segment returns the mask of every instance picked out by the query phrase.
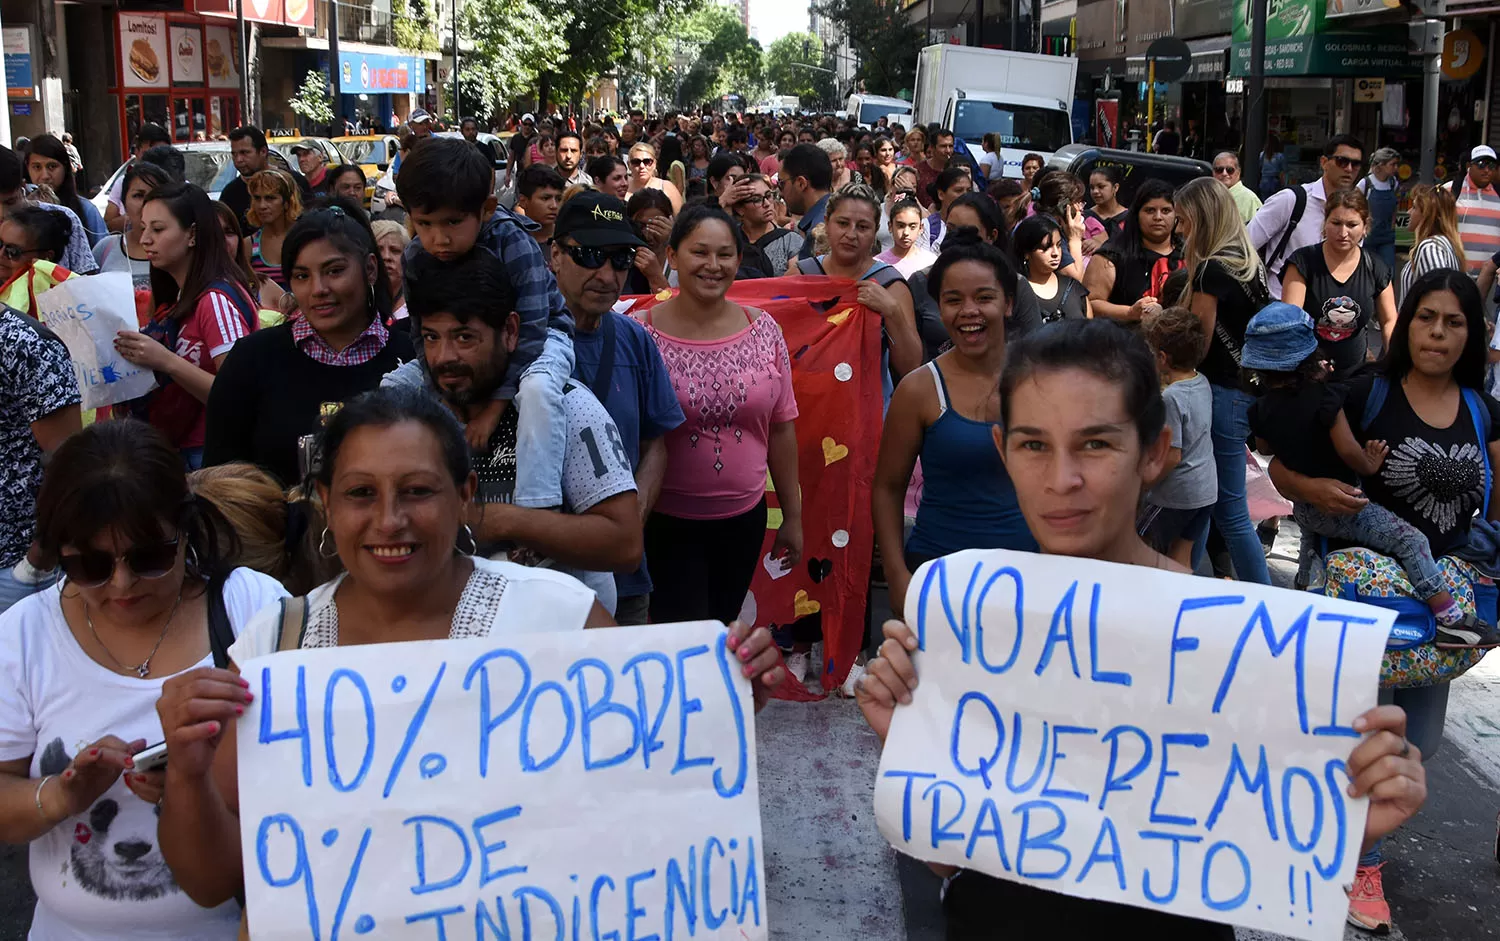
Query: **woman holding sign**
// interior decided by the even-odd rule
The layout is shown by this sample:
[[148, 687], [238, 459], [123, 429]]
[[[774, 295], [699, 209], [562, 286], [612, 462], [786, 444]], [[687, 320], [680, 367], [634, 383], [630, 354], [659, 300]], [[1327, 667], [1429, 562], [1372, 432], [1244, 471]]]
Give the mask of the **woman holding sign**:
[[[1147, 546], [1136, 533], [1133, 520], [1144, 485], [1160, 473], [1170, 444], [1154, 359], [1143, 341], [1109, 322], [1084, 320], [1052, 324], [1012, 345], [1001, 383], [1001, 427], [993, 436], [1014, 483], [1022, 511], [1043, 552], [1183, 572], [1187, 570]], [[1234, 938], [1233, 928], [1143, 908], [1068, 896], [974, 872], [933, 866], [950, 880], [944, 898], [949, 940], [994, 938], [996, 919], [1003, 918], [1007, 932], [1018, 938], [1123, 936], [1191, 941]], [[1349, 796], [1371, 798], [1364, 837], [1367, 847], [1409, 819], [1425, 800], [1425, 777], [1418, 748], [1405, 740], [1405, 713], [1398, 708], [1383, 705], [1354, 720], [1353, 728], [1366, 735], [1348, 757]], [[905, 623], [892, 620], [884, 625], [885, 640], [856, 690], [859, 704], [873, 730], [884, 740], [896, 707], [910, 703], [919, 678], [912, 658], [918, 639]]]
[[[319, 539], [319, 553], [340, 558], [347, 572], [303, 597], [262, 611], [228, 650], [235, 665], [276, 651], [437, 639], [500, 636], [521, 632], [568, 631], [613, 625], [593, 593], [569, 575], [471, 556], [474, 538], [462, 519], [477, 484], [461, 425], [437, 399], [415, 389], [393, 387], [371, 392], [343, 406], [322, 433], [315, 482], [328, 522]], [[252, 696], [235, 670], [202, 670], [178, 676], [164, 687], [158, 707], [171, 756], [159, 829], [163, 856], [187, 894], [203, 906], [219, 905], [242, 889], [235, 719]], [[768, 631], [732, 626], [727, 643], [744, 665], [744, 675], [773, 685], [784, 677]]]

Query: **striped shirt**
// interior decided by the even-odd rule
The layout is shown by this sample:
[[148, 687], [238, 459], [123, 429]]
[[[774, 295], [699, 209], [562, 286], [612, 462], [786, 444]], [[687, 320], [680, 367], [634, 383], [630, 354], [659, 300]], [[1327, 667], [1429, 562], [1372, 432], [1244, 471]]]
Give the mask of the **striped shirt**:
[[257, 231], [251, 235], [251, 265], [254, 272], [259, 277], [271, 280], [285, 291], [290, 291], [289, 285], [284, 281], [282, 267], [278, 265], [274, 266], [270, 264], [264, 259], [261, 249], [261, 232]]
[[383, 350], [389, 340], [389, 332], [381, 317], [374, 317], [368, 327], [351, 343], [341, 350], [336, 350], [300, 315], [290, 322], [294, 345], [308, 357], [321, 364], [331, 366], [349, 366], [360, 365], [371, 361]]
[[1459, 262], [1451, 244], [1447, 238], [1441, 235], [1434, 235], [1422, 240], [1410, 253], [1408, 262], [1401, 274], [1399, 295], [1397, 299], [1398, 304], [1402, 303], [1412, 284], [1423, 275], [1431, 271], [1447, 268], [1459, 270]]
[[[1457, 200], [1458, 228], [1466, 258], [1468, 274], [1477, 277], [1486, 261], [1500, 250], [1500, 194], [1492, 187], [1482, 191], [1476, 188], [1467, 174], [1463, 177]], [[1451, 181], [1446, 187], [1452, 189]]]

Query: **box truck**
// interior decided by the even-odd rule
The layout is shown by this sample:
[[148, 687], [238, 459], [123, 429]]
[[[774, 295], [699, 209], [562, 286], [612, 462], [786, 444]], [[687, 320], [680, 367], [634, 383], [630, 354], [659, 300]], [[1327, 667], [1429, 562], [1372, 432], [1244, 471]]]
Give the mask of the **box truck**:
[[977, 163], [983, 152], [982, 141], [987, 132], [999, 135], [1004, 176], [1020, 178], [1022, 160], [1027, 153], [1039, 153], [1045, 161], [1058, 150], [1073, 143], [1070, 114], [1077, 74], [1077, 58], [997, 50], [937, 43], [920, 50], [917, 68], [914, 121], [923, 124], [936, 123], [955, 132], [955, 145]]

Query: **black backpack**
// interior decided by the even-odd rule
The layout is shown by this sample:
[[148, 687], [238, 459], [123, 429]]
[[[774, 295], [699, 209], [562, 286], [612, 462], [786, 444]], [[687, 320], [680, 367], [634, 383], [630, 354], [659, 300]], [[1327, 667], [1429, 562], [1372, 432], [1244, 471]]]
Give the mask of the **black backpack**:
[[1276, 244], [1275, 249], [1268, 254], [1262, 254], [1262, 259], [1268, 272], [1276, 270], [1275, 264], [1282, 260], [1291, 237], [1304, 215], [1307, 207], [1307, 192], [1303, 186], [1295, 185], [1290, 188], [1294, 195], [1294, 204], [1292, 213], [1285, 228]]

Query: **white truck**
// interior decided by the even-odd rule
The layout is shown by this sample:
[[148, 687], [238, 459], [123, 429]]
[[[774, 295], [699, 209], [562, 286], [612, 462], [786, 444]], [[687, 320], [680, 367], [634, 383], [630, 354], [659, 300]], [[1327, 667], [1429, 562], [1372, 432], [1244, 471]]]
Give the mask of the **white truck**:
[[1020, 178], [1022, 160], [1027, 153], [1038, 153], [1046, 160], [1056, 151], [1073, 143], [1071, 112], [1079, 61], [1075, 58], [935, 43], [920, 50], [917, 66], [914, 121], [923, 124], [935, 123], [954, 132], [956, 145], [965, 149], [976, 164], [983, 153], [982, 140], [986, 133], [999, 134], [1004, 177]]
[[892, 123], [908, 122], [913, 107], [912, 102], [897, 98], [855, 93], [849, 96], [846, 105], [847, 115], [862, 128], [874, 127], [881, 117], [888, 117]]

